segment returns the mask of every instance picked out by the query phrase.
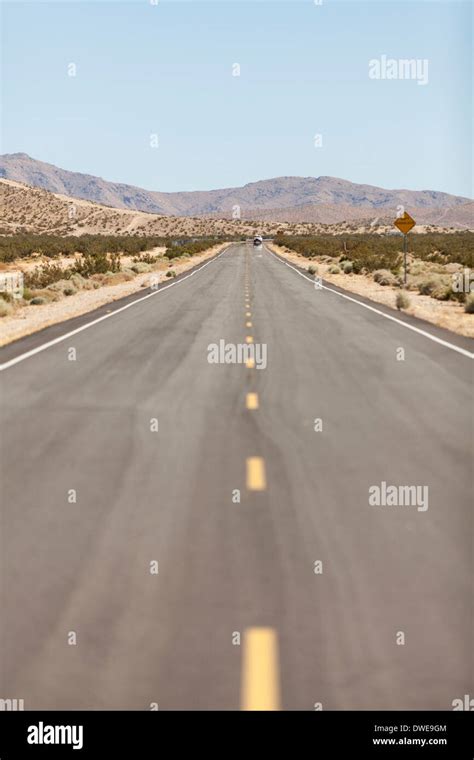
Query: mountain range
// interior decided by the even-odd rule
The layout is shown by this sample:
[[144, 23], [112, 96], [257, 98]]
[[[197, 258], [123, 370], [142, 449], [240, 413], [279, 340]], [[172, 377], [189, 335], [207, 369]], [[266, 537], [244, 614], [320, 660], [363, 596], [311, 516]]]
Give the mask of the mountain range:
[[161, 192], [108, 181], [95, 176], [66, 170], [30, 157], [25, 152], [0, 155], [0, 177], [55, 193], [98, 203], [107, 206], [169, 216], [230, 218], [237, 208], [242, 218], [258, 220], [335, 223], [341, 221], [382, 217], [387, 219], [395, 217], [399, 206], [403, 206], [419, 223], [436, 224], [465, 228], [473, 226], [473, 202], [467, 198], [431, 190], [414, 191], [403, 189], [391, 190], [332, 177], [280, 177], [253, 182], [243, 186], [206, 191]]

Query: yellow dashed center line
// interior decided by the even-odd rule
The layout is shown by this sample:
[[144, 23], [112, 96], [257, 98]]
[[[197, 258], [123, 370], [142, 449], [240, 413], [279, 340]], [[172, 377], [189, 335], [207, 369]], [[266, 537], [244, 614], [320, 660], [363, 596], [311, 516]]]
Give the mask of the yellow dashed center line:
[[243, 710], [250, 711], [274, 711], [280, 709], [280, 685], [277, 636], [275, 630], [271, 628], [251, 628], [246, 630], [244, 634], [241, 705]]
[[250, 410], [255, 410], [259, 408], [259, 403], [258, 394], [256, 393], [247, 393], [246, 398], [246, 408]]
[[251, 321], [247, 321], [246, 323], [246, 327], [250, 328], [251, 326], [252, 328], [252, 323]]
[[255, 366], [255, 361], [252, 359], [250, 359], [245, 362], [247, 368], [249, 369], [253, 369]]
[[246, 477], [247, 489], [255, 491], [262, 491], [266, 489], [266, 477], [264, 460], [260, 457], [251, 457], [247, 459], [247, 468]]
[[249, 311], [246, 312], [246, 317], [250, 317], [251, 316], [251, 312]]
[[253, 343], [253, 337], [251, 336], [246, 336], [246, 343], [249, 344]]

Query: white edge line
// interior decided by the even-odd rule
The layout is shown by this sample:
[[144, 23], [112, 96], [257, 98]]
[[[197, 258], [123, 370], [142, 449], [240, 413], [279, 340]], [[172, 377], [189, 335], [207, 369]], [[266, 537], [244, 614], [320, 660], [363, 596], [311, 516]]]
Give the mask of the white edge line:
[[[421, 335], [439, 344], [449, 348], [469, 358], [474, 359], [474, 353], [455, 345], [421, 329], [401, 320], [365, 303], [345, 294], [341, 293], [323, 284], [322, 288], [331, 292], [339, 296], [355, 303], [400, 325]], [[267, 248], [265, 250], [276, 259], [287, 266], [301, 276], [310, 282], [315, 283], [312, 279], [287, 262], [282, 259]]]
[[230, 249], [233, 244], [231, 244], [220, 253], [204, 264], [176, 282], [171, 283], [129, 303], [86, 324], [39, 346], [0, 365], [0, 371], [7, 369], [49, 348], [103, 321], [116, 315], [131, 307], [163, 292], [169, 288], [180, 284], [210, 264], [213, 263]]

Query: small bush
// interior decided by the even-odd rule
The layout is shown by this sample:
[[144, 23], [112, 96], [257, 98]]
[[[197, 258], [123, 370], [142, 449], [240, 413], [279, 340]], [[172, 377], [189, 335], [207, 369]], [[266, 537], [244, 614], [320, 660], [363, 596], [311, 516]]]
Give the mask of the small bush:
[[71, 275], [70, 281], [74, 287], [78, 290], [86, 286], [87, 281], [82, 275], [78, 273], [75, 273]]
[[[135, 275], [122, 272], [118, 272], [114, 273], [111, 273], [103, 276], [101, 282], [102, 286], [108, 286], [120, 284], [134, 279]], [[88, 289], [93, 289], [89, 287]]]
[[31, 288], [45, 288], [57, 282], [65, 279], [69, 279], [72, 270], [68, 268], [62, 268], [59, 264], [51, 263], [50, 264], [37, 267], [31, 272], [26, 273], [24, 276], [25, 285]]
[[147, 263], [143, 262], [137, 262], [131, 267], [131, 271], [136, 274], [139, 274], [149, 272], [151, 269], [151, 265]]
[[7, 316], [12, 312], [12, 308], [11, 304], [3, 300], [0, 300], [0, 318]]
[[467, 295], [464, 308], [464, 311], [469, 314], [474, 314], [474, 293], [471, 293]]
[[87, 254], [82, 256], [81, 260], [75, 260], [74, 270], [85, 278], [89, 278], [94, 274], [107, 274], [121, 271], [120, 253], [109, 253], [102, 252], [94, 254]]
[[135, 257], [134, 257], [133, 261], [136, 263], [142, 263], [153, 264], [157, 261], [159, 257], [146, 253], [144, 253], [139, 256]]
[[447, 301], [451, 299], [453, 292], [451, 286], [444, 283], [439, 283], [434, 289], [431, 293], [431, 297], [443, 301]]
[[48, 285], [47, 289], [50, 291], [60, 293], [64, 292], [64, 288], [71, 287], [71, 283], [70, 280], [64, 279], [63, 279]]
[[393, 286], [397, 284], [397, 278], [388, 270], [383, 269], [374, 271], [373, 277], [374, 281], [383, 286]]
[[448, 275], [432, 275], [418, 282], [418, 289], [421, 295], [428, 295], [439, 300], [445, 301], [453, 299], [464, 301], [464, 294], [456, 294], [453, 289], [452, 284], [452, 278]]
[[30, 302], [30, 304], [35, 305], [42, 305], [46, 303], [46, 299], [43, 297], [37, 296], [33, 298], [32, 298]]
[[76, 291], [83, 290], [92, 290], [95, 286], [95, 278], [104, 278], [104, 275], [93, 275], [89, 278], [86, 278], [81, 275], [75, 272], [71, 277], [69, 281], [64, 287], [68, 286], [73, 287]]
[[166, 273], [166, 277], [176, 277], [176, 272], [173, 270], [168, 270]]
[[23, 299], [27, 301], [32, 300], [30, 299], [34, 296], [33, 295], [30, 289], [25, 287], [23, 290]]
[[423, 281], [418, 284], [419, 293], [422, 295], [430, 295], [439, 287], [440, 283], [439, 279], [431, 277]]
[[329, 268], [328, 272], [331, 274], [339, 274], [341, 270], [340, 269], [338, 266], [333, 266]]
[[396, 306], [398, 310], [407, 309], [410, 305], [410, 300], [408, 296], [405, 292], [401, 291], [397, 293], [396, 300]]
[[343, 265], [343, 270], [345, 274], [349, 274], [353, 272], [353, 263], [350, 261], [345, 261]]
[[307, 270], [310, 275], [314, 275], [317, 274], [318, 270], [318, 268], [317, 267], [313, 265], [309, 265], [307, 269]]
[[44, 289], [39, 289], [32, 291], [32, 298], [40, 297], [44, 299], [45, 303], [55, 302], [59, 300], [62, 293], [58, 293], [47, 288], [42, 288]]
[[63, 294], [66, 296], [70, 296], [74, 295], [77, 291], [72, 287], [67, 287], [63, 290]]

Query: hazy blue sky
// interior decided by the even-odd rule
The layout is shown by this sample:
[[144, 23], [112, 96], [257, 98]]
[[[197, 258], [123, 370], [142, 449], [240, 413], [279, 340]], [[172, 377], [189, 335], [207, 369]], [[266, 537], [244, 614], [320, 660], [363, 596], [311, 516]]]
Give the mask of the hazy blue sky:
[[[319, 7], [311, 0], [189, 2], [177, 0], [161, 0], [154, 6], [149, 0], [89, 2], [58, 1], [54, 2], [3, 2], [3, 127], [2, 152], [24, 152], [67, 169], [99, 175], [107, 179], [166, 191], [225, 187], [280, 175], [330, 175], [381, 186], [442, 190], [472, 197], [471, 124], [472, 113], [471, 4], [454, 0], [373, 0], [369, 2], [326, 0]], [[425, 86], [411, 80], [370, 80], [368, 60], [381, 57], [429, 59], [429, 81]], [[232, 76], [233, 63], [241, 64], [241, 77]], [[68, 63], [77, 65], [77, 76], [68, 76]], [[151, 134], [158, 134], [159, 148], [150, 147]], [[322, 134], [322, 147], [314, 147], [314, 135]]]

